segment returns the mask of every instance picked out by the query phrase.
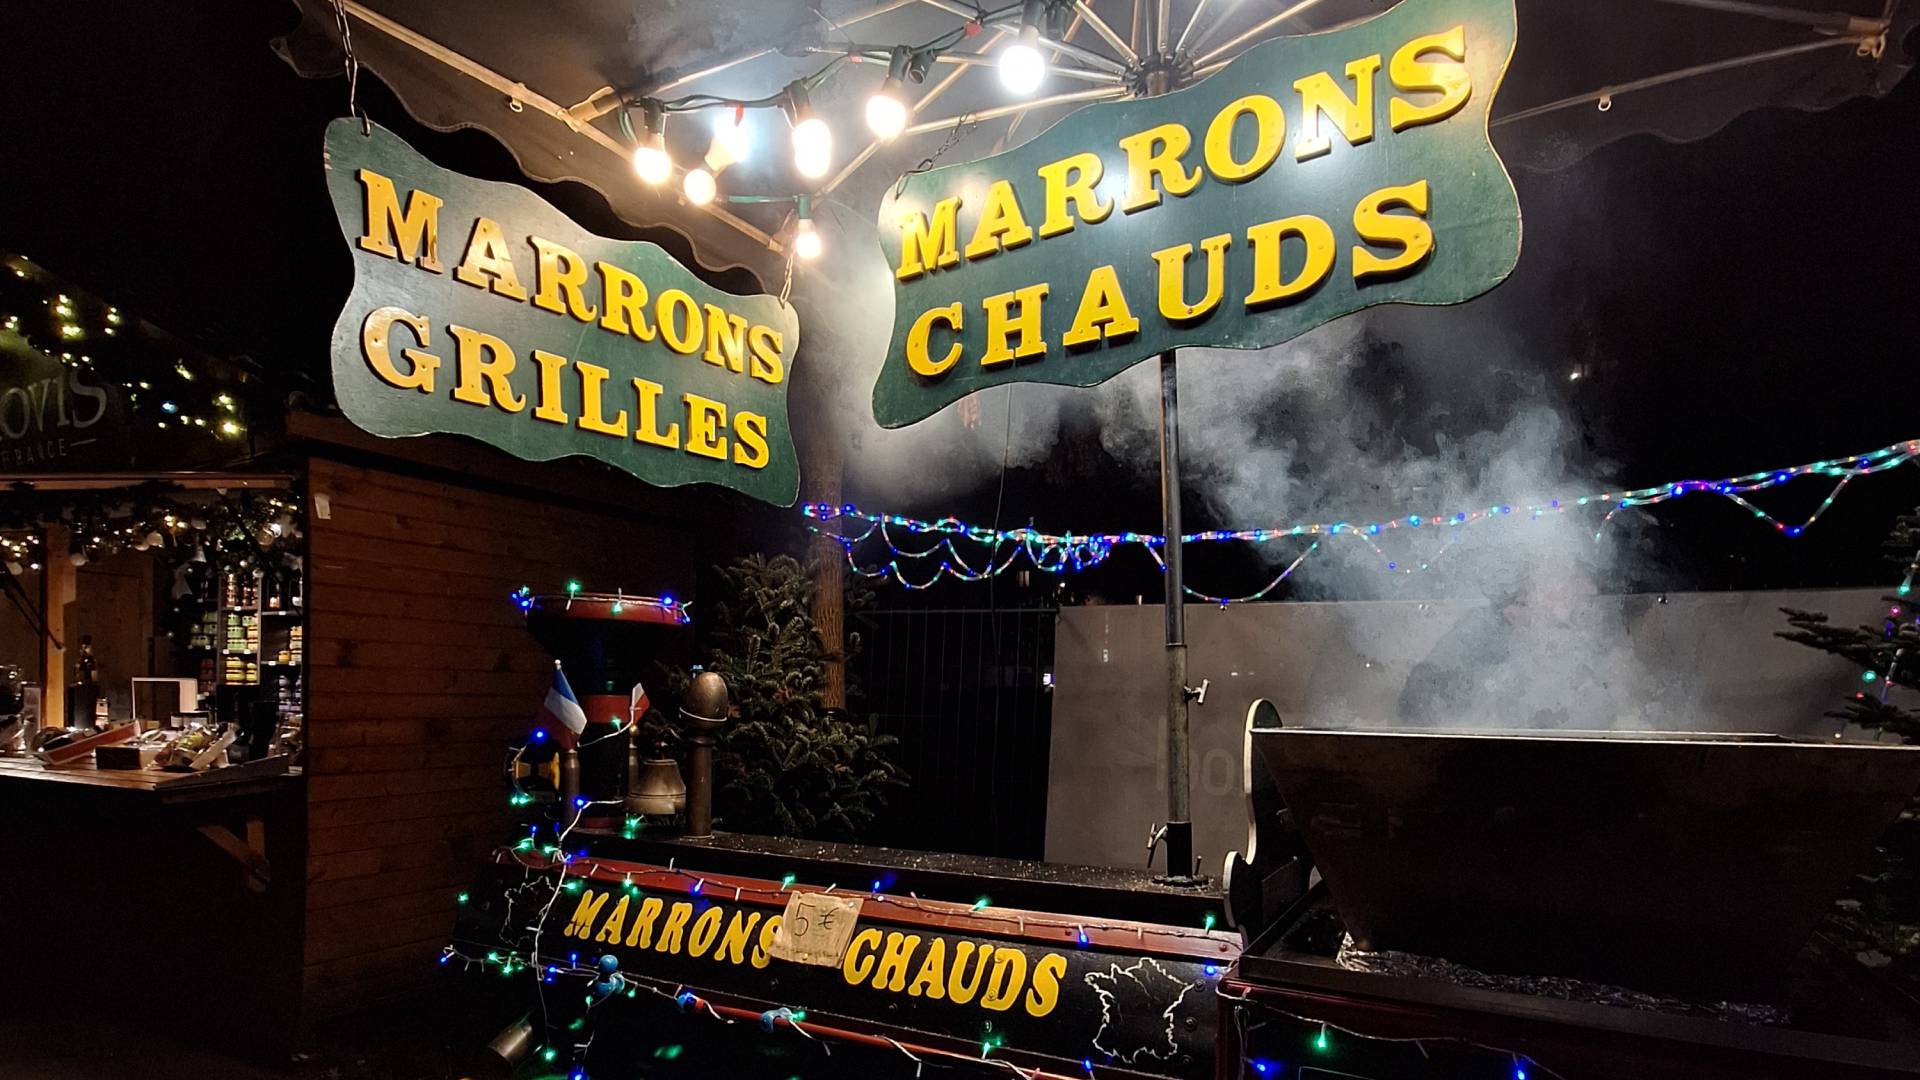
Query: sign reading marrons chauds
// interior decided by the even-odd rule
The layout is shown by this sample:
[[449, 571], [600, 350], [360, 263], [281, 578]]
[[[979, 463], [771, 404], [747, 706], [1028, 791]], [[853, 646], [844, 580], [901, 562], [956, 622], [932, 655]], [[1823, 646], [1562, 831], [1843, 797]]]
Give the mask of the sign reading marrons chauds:
[[[1214, 957], [1166, 952], [1157, 934], [1132, 951], [1135, 934], [1098, 934], [1086, 943], [1045, 942], [1022, 934], [1020, 919], [1005, 920], [1005, 934], [983, 932], [963, 917], [946, 924], [888, 918], [895, 906], [875, 899], [859, 910], [843, 953], [824, 964], [788, 962], [777, 955], [787, 902], [770, 903], [751, 889], [741, 896], [710, 882], [704, 894], [575, 877], [556, 898], [560, 878], [496, 863], [474, 882], [462, 907], [455, 948], [461, 957], [594, 965], [603, 954], [615, 957], [620, 973], [670, 986], [804, 1009], [819, 1024], [838, 1016], [956, 1041], [1053, 1057], [1067, 1063], [1098, 1062], [1102, 1072], [1135, 1070], [1156, 1075], [1209, 1076], [1217, 1005], [1214, 982], [1237, 948]], [[1219, 942], [1196, 931], [1193, 938], [1213, 947]]]
[[1336, 317], [1379, 303], [1449, 304], [1468, 300], [1502, 281], [1519, 258], [1518, 198], [1488, 137], [1488, 111], [1515, 44], [1514, 0], [1407, 0], [1375, 18], [1345, 29], [1263, 42], [1191, 87], [1164, 96], [1086, 107], [1012, 152], [905, 176], [879, 208], [879, 235], [895, 277], [896, 311], [890, 350], [874, 390], [874, 415], [884, 427], [909, 424], [972, 392], [1013, 381], [1091, 386], [1160, 351], [1186, 345], [1252, 348], [1280, 343]]
[[707, 286], [655, 244], [593, 236], [527, 190], [442, 170], [382, 127], [365, 134], [357, 118], [331, 123], [326, 138], [329, 189], [355, 264], [355, 285], [333, 333], [335, 394], [350, 421], [379, 436], [463, 433], [531, 461], [578, 455], [596, 458], [656, 485], [713, 482], [783, 506], [798, 495], [798, 469], [787, 419], [787, 384], [800, 333], [794, 309], [770, 296], [735, 296]]

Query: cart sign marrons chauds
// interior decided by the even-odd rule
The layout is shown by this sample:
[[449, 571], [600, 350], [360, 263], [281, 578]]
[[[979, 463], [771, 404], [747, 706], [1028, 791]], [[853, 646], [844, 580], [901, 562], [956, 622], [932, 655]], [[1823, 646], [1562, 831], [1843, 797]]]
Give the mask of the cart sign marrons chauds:
[[1515, 44], [1513, 0], [1408, 0], [1375, 18], [1344, 29], [1267, 41], [1191, 87], [1167, 95], [1086, 107], [1021, 147], [997, 156], [906, 175], [878, 211], [880, 241], [895, 279], [896, 313], [889, 352], [874, 389], [874, 417], [885, 427], [908, 425], [977, 390], [1020, 381], [1091, 387], [1148, 357], [1179, 346], [1265, 347], [1285, 341], [1337, 317], [1379, 303], [1451, 304], [1466, 301], [1503, 281], [1519, 258], [1520, 218], [1516, 193], [1488, 137], [1488, 113]]
[[467, 177], [437, 167], [389, 131], [350, 118], [333, 121], [327, 132], [328, 185], [355, 267], [355, 286], [335, 327], [332, 353], [336, 395], [349, 420], [374, 434], [391, 437], [443, 432], [469, 435], [530, 461], [591, 456], [656, 485], [717, 483], [782, 506], [797, 496], [798, 470], [787, 417], [787, 387], [800, 333], [794, 308], [770, 296], [736, 296], [707, 286], [655, 244], [593, 236], [526, 189]]

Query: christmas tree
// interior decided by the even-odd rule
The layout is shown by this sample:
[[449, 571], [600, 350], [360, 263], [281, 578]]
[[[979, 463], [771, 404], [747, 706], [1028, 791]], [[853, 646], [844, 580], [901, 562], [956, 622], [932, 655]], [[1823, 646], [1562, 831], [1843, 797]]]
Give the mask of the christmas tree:
[[[1900, 568], [1900, 583], [1894, 595], [1884, 596], [1885, 614], [1880, 623], [1850, 627], [1833, 625], [1826, 614], [1782, 608], [1794, 629], [1776, 635], [1844, 658], [1861, 670], [1862, 686], [1828, 715], [1870, 730], [1897, 735], [1906, 744], [1920, 743], [1920, 711], [1891, 698], [1895, 687], [1920, 690], [1920, 621], [1913, 612], [1914, 582], [1920, 574], [1920, 508], [1899, 518], [1885, 543], [1888, 559]], [[1911, 803], [1876, 846], [1871, 864], [1837, 904], [1827, 930], [1850, 946], [1857, 960], [1870, 968], [1884, 968], [1911, 993], [1920, 992], [1920, 804]]]
[[874, 732], [869, 724], [823, 706], [827, 655], [810, 613], [814, 584], [806, 569], [792, 557], [749, 555], [719, 570], [727, 597], [709, 615], [709, 651], [705, 667], [726, 678], [736, 715], [719, 736], [715, 754], [715, 811], [720, 824], [729, 831], [840, 840], [855, 839], [884, 807], [884, 789], [905, 784], [904, 776], [884, 752], [896, 740]]
[[1879, 624], [1850, 627], [1832, 625], [1827, 614], [1782, 608], [1794, 630], [1776, 635], [1843, 657], [1862, 669], [1862, 686], [1844, 704], [1827, 715], [1873, 730], [1898, 735], [1905, 743], [1920, 743], [1920, 711], [1888, 700], [1893, 688], [1920, 689], [1920, 618], [1916, 618], [1911, 601], [1915, 578], [1920, 572], [1920, 507], [1899, 518], [1884, 544], [1888, 560], [1903, 569], [1897, 594], [1884, 597], [1887, 612]]

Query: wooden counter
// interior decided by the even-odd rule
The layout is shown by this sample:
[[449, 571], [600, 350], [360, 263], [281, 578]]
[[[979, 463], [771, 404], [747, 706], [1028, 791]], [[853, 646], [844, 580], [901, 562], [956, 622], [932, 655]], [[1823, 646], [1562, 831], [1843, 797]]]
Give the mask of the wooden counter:
[[[130, 1012], [128, 1024], [164, 1033], [186, 1012], [220, 1016], [223, 1046], [269, 1060], [285, 1060], [298, 1019], [306, 823], [305, 778], [283, 758], [189, 774], [144, 770], [99, 770], [89, 761], [50, 768], [30, 754], [0, 756], [0, 906], [14, 922], [8, 962], [0, 965], [0, 992], [23, 1008], [70, 1016], [76, 1002], [124, 1001], [154, 1004]], [[111, 972], [111, 992], [103, 991], [101, 972]]]
[[267, 758], [259, 762], [192, 773], [169, 772], [155, 769], [100, 769], [91, 761], [51, 766], [28, 754], [0, 754], [0, 784], [36, 783], [98, 789], [148, 797], [158, 803], [167, 805], [257, 794], [290, 784], [301, 772], [291, 768], [286, 757]]

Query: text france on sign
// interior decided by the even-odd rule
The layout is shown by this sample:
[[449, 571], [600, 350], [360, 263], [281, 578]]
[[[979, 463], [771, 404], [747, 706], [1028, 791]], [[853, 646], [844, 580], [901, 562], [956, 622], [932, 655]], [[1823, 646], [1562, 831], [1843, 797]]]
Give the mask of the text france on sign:
[[543, 461], [577, 455], [598, 459], [658, 486], [716, 483], [782, 506], [798, 495], [798, 470], [787, 416], [787, 386], [800, 335], [795, 310], [769, 295], [737, 296], [709, 287], [655, 244], [605, 238], [586, 232], [531, 192], [513, 185], [478, 180], [439, 168], [385, 128], [364, 135], [359, 119], [332, 122], [326, 136], [329, 190], [355, 265], [355, 284], [333, 333], [335, 393], [349, 420], [374, 434], [391, 437], [443, 432], [472, 436], [526, 460]]
[[1258, 348], [1286, 341], [1332, 319], [1378, 303], [1450, 304], [1466, 301], [1503, 281], [1518, 260], [1519, 200], [1488, 136], [1488, 112], [1515, 45], [1514, 0], [1407, 0], [1379, 16], [1346, 29], [1264, 42], [1197, 84], [1165, 96], [1089, 106], [1012, 152], [905, 176], [880, 206], [878, 234], [895, 279], [896, 313], [890, 349], [874, 390], [874, 418], [889, 428], [912, 423], [975, 391], [1015, 381], [1091, 386], [1176, 345]]

